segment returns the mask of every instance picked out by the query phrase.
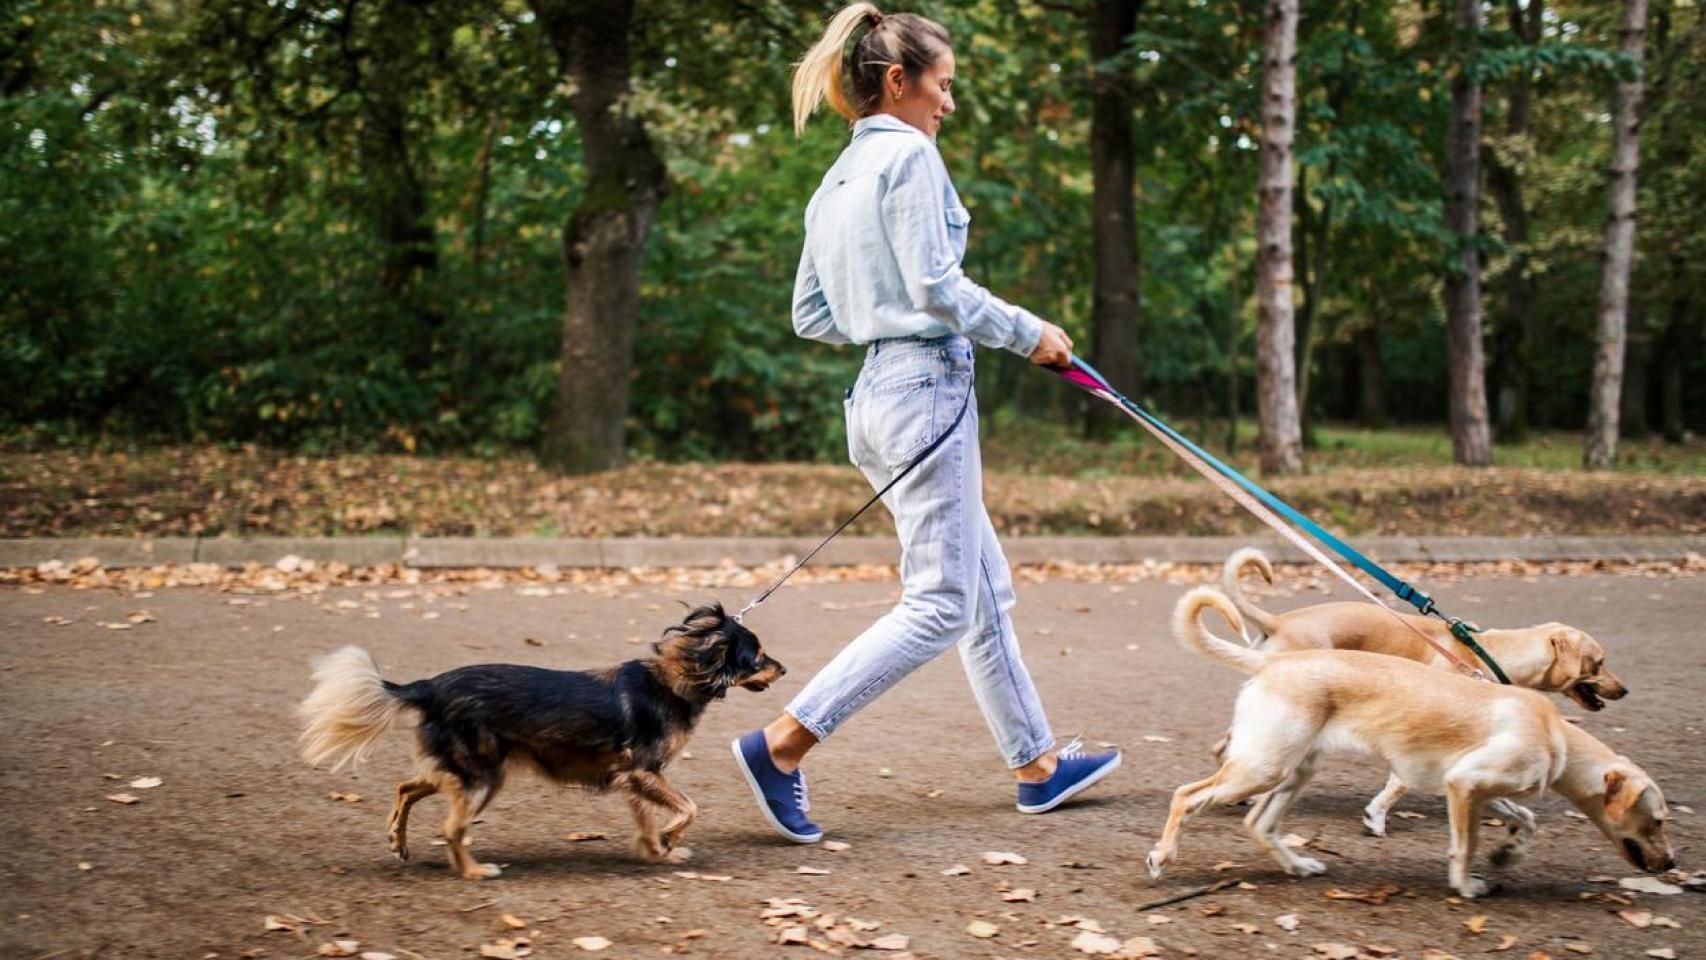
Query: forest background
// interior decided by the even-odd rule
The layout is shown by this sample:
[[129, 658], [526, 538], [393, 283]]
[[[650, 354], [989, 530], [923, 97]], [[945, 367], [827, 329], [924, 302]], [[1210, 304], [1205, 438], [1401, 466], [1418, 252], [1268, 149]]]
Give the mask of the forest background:
[[[848, 136], [844, 121], [820, 114], [796, 140], [787, 105], [790, 71], [834, 7], [786, 0], [531, 0], [16, 0], [0, 17], [0, 435], [11, 452], [243, 444], [291, 455], [404, 454], [524, 460], [572, 474], [639, 462], [843, 461], [840, 396], [861, 354], [796, 340], [788, 322], [805, 202]], [[1533, 0], [1477, 4], [1481, 27], [1463, 27], [1464, 2], [1303, 0], [1297, 9], [1291, 234], [1295, 392], [1311, 470], [1396, 450], [1450, 450], [1447, 289], [1474, 251], [1487, 414], [1506, 463], [1570, 466], [1591, 408], [1617, 94], [1639, 80], [1639, 173], [1617, 429], [1627, 438], [1623, 466], [1699, 475], [1706, 413], [1706, 83], [1706, 10], [1693, 0], [1642, 2], [1642, 56], [1620, 52], [1619, 3]], [[1252, 456], [1258, 386], [1257, 231], [1264, 69], [1275, 3], [1186, 0], [918, 3], [956, 37], [958, 107], [939, 143], [973, 219], [967, 273], [997, 293], [1063, 325], [1123, 388], [1217, 449]], [[998, 457], [1032, 471], [1137, 464], [1133, 444], [1054, 378], [991, 350], [978, 374], [985, 432]], [[1448, 227], [1448, 142], [1460, 80], [1481, 94], [1475, 232]], [[598, 246], [612, 224], [624, 242]]]

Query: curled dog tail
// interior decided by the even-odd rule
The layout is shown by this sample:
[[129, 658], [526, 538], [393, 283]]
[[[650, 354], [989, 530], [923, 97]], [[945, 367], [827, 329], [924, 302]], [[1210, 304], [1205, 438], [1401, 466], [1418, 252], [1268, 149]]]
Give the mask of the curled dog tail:
[[[1222, 586], [1225, 594], [1247, 621], [1253, 623], [1266, 635], [1270, 636], [1279, 628], [1278, 618], [1257, 606], [1244, 595], [1240, 581], [1247, 569], [1254, 568], [1270, 586], [1274, 583], [1273, 569], [1267, 557], [1258, 548], [1246, 547], [1236, 551], [1225, 561], [1222, 573]], [[1240, 631], [1251, 646], [1255, 646], [1257, 642], [1241, 627]]]
[[1243, 621], [1233, 604], [1224, 594], [1210, 587], [1197, 587], [1185, 594], [1174, 608], [1173, 623], [1175, 639], [1185, 648], [1211, 658], [1224, 662], [1245, 673], [1255, 673], [1271, 655], [1216, 636], [1206, 630], [1201, 621], [1204, 608], [1211, 607], [1228, 621], [1238, 632], [1243, 633]]
[[299, 739], [302, 756], [310, 765], [331, 764], [331, 770], [362, 761], [408, 703], [398, 694], [405, 689], [384, 681], [372, 656], [360, 647], [349, 644], [315, 661], [314, 687], [298, 709], [306, 725]]

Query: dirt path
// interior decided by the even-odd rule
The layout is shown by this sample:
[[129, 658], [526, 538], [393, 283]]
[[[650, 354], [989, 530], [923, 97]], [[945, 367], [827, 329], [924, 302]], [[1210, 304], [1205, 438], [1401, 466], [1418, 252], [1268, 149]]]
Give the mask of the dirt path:
[[[729, 738], [764, 721], [895, 593], [893, 583], [814, 584], [782, 591], [751, 623], [792, 672], [777, 689], [714, 706], [672, 779], [702, 807], [685, 868], [649, 866], [628, 853], [625, 804], [521, 780], [505, 791], [474, 833], [478, 856], [506, 864], [504, 877], [482, 884], [451, 879], [431, 838], [442, 807], [431, 799], [417, 812], [416, 860], [401, 864], [386, 853], [382, 825], [394, 781], [408, 768], [408, 734], [398, 731], [358, 775], [315, 772], [295, 758], [293, 706], [306, 689], [309, 657], [346, 642], [365, 644], [393, 678], [413, 678], [472, 661], [503, 660], [561, 667], [602, 665], [634, 656], [698, 589], [474, 589], [442, 598], [426, 587], [342, 588], [303, 598], [247, 597], [188, 587], [135, 596], [114, 591], [7, 587], [0, 594], [0, 765], [9, 838], [0, 865], [0, 956], [302, 958], [338, 936], [398, 957], [465, 957], [505, 937], [531, 937], [534, 957], [579, 956], [574, 938], [607, 937], [606, 957], [814, 957], [810, 945], [780, 946], [760, 917], [766, 898], [802, 898], [822, 914], [881, 922], [868, 936], [901, 933], [919, 957], [1078, 957], [1070, 917], [1090, 918], [1118, 939], [1151, 936], [1167, 955], [1317, 957], [1313, 944], [1384, 945], [1413, 958], [1429, 947], [1467, 958], [1516, 938], [1507, 955], [1636, 957], [1669, 946], [1680, 958], [1706, 953], [1706, 897], [1641, 895], [1630, 908], [1603, 900], [1615, 887], [1588, 877], [1632, 875], [1607, 843], [1554, 798], [1537, 805], [1544, 825], [1531, 857], [1495, 897], [1456, 904], [1445, 886], [1443, 801], [1414, 797], [1385, 841], [1363, 836], [1355, 814], [1383, 774], [1362, 761], [1328, 761], [1288, 827], [1320, 848], [1332, 872], [1307, 882], [1287, 879], [1255, 853], [1231, 812], [1207, 812], [1185, 838], [1182, 860], [1157, 884], [1140, 867], [1174, 787], [1205, 774], [1239, 677], [1176, 649], [1164, 628], [1179, 586], [1151, 582], [1021, 584], [1018, 625], [1057, 734], [1121, 744], [1126, 767], [1082, 802], [1043, 817], [1022, 817], [954, 656], [930, 665], [861, 715], [811, 759], [813, 814], [845, 851], [795, 847], [768, 835], [726, 753]], [[1684, 868], [1699, 869], [1706, 826], [1705, 578], [1602, 575], [1434, 584], [1442, 601], [1490, 625], [1562, 619], [1601, 637], [1633, 694], [1584, 722], [1662, 782], [1676, 812], [1673, 834]], [[1145, 914], [1137, 905], [1230, 876], [1250, 883]], [[1329, 888], [1365, 890], [1391, 883], [1404, 889], [1383, 906], [1325, 898]], [[1681, 925], [1635, 928], [1614, 910], [1649, 911]], [[314, 920], [297, 933], [263, 929], [269, 913]], [[985, 866], [984, 851], [1016, 851], [1027, 865]], [[146, 610], [154, 619], [118, 632], [100, 625]], [[1033, 889], [1033, 901], [1003, 902], [1003, 888]], [[967, 934], [974, 919], [999, 927], [988, 940]], [[569, 833], [606, 833], [610, 839], [570, 842]], [[1311, 594], [1273, 601], [1278, 608], [1320, 598]], [[1295, 933], [1274, 921], [1295, 914]]]

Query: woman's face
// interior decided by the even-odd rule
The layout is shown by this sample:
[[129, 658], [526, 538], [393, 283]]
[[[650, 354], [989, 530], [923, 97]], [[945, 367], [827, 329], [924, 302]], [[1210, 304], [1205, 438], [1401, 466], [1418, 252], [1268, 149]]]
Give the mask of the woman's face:
[[[934, 62], [922, 71], [916, 80], [907, 76], [899, 64], [890, 65], [885, 76], [884, 110], [935, 139], [945, 116], [955, 111], [955, 105], [951, 89], [954, 80], [955, 62], [952, 50], [942, 45]], [[898, 88], [900, 97], [894, 96]]]

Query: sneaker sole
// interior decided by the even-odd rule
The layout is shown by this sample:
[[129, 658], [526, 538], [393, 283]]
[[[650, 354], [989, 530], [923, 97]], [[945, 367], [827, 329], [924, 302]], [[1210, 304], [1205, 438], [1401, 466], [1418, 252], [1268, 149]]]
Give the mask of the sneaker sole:
[[1104, 779], [1119, 768], [1123, 759], [1123, 754], [1116, 754], [1112, 760], [1053, 799], [1043, 804], [1034, 805], [1016, 804], [1016, 808], [1020, 813], [1035, 814], [1047, 812], [1053, 809]]
[[747, 764], [738, 738], [731, 743], [732, 752], [737, 763], [753, 794], [760, 812], [769, 823], [779, 834], [793, 842], [801, 844], [811, 844], [819, 841], [823, 835], [821, 831], [814, 834], [799, 834], [792, 831], [779, 822], [770, 809], [762, 788]]

